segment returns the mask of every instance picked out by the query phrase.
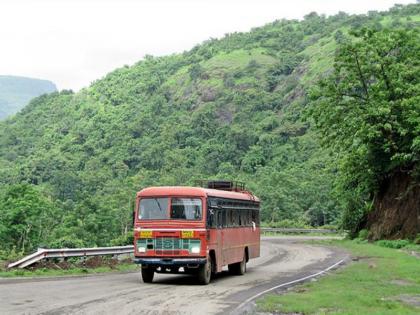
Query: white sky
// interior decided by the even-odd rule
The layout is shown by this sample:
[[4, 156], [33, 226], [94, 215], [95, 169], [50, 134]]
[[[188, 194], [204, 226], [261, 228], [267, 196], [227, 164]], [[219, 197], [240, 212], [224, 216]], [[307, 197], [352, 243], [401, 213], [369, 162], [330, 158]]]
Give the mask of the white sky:
[[0, 74], [19, 75], [52, 80], [61, 89], [69, 89], [78, 90], [116, 68], [126, 64], [130, 65], [141, 59], [145, 54], [162, 55], [184, 51], [211, 37], [218, 38], [227, 33], [238, 31], [247, 31], [253, 27], [257, 27], [281, 18], [300, 18], [312, 11], [329, 15], [342, 11], [350, 13], [365, 13], [370, 10], [385, 10], [397, 3], [405, 4], [416, 2], [412, 0], [276, 0], [25, 0], [0, 0]]

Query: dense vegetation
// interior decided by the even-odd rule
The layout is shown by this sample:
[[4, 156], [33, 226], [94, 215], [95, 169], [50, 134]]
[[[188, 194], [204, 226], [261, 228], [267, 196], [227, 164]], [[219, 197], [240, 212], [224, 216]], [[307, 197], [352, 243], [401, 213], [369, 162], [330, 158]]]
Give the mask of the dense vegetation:
[[56, 87], [52, 82], [45, 80], [35, 79], [23, 77], [0, 75], [0, 120], [5, 119], [5, 118], [18, 112], [22, 108], [29, 103], [31, 99], [45, 93], [50, 93], [56, 91]]
[[[358, 40], [345, 42], [337, 49], [333, 74], [321, 81], [318, 90], [312, 90], [315, 101], [311, 109], [316, 125], [321, 132], [323, 141], [326, 146], [334, 149], [339, 160], [340, 175], [338, 185], [346, 209], [344, 222], [348, 228], [356, 232], [363, 218], [372, 207], [372, 195], [378, 201], [381, 197], [376, 194], [385, 184], [389, 186], [389, 177], [395, 184], [398, 194], [392, 193], [402, 200], [413, 188], [399, 189], [404, 175], [410, 178], [410, 185], [416, 186], [420, 181], [419, 161], [420, 157], [420, 38], [419, 28], [411, 29], [382, 30], [363, 29], [353, 33]], [[408, 216], [417, 221], [420, 201], [419, 196], [413, 196], [404, 201], [409, 204]], [[405, 228], [400, 224], [399, 229], [408, 231], [399, 232], [398, 235], [414, 237], [420, 230], [420, 224]], [[384, 208], [395, 207], [393, 200], [380, 200], [380, 203], [392, 203]], [[384, 233], [379, 231], [379, 236], [396, 234], [397, 230]], [[399, 217], [404, 217], [403, 209], [399, 209]], [[387, 214], [389, 221], [396, 220]]]
[[246, 33], [230, 34], [221, 39], [211, 39], [185, 53], [158, 58], [147, 56], [135, 65], [118, 69], [76, 94], [71, 91], [58, 92], [36, 98], [16, 116], [0, 124], [0, 239], [4, 249], [30, 250], [39, 245], [56, 246], [102, 245], [123, 243], [130, 233], [134, 195], [137, 190], [150, 185], [192, 185], [195, 179], [210, 178], [229, 178], [245, 181], [250, 189], [262, 199], [262, 220], [274, 223], [285, 220], [294, 225], [318, 225], [339, 223], [344, 205], [332, 192], [334, 180], [338, 176], [334, 150], [320, 147], [318, 131], [310, 127], [310, 121], [301, 118], [313, 101], [308, 98], [308, 91], [318, 79], [329, 75], [337, 46], [355, 40], [350, 31], [365, 27], [380, 30], [390, 27], [409, 29], [416, 28], [420, 19], [419, 5], [395, 6], [388, 12], [371, 12], [367, 15], [349, 15], [342, 13], [327, 18], [311, 12], [303, 21], [280, 20]]

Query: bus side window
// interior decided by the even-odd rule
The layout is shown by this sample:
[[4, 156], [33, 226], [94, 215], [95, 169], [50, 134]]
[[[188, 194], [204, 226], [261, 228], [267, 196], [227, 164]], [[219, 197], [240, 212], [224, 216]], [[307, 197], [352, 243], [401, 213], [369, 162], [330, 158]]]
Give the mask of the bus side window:
[[250, 222], [249, 221], [249, 211], [247, 210], [243, 210], [244, 216], [245, 220], [244, 218], [245, 224], [243, 225], [248, 226], [249, 226]]
[[216, 220], [215, 213], [214, 209], [210, 208], [208, 210], [207, 223], [210, 228], [212, 228], [216, 227], [216, 222], [215, 222]]
[[227, 227], [227, 221], [226, 223], [227, 219], [227, 214], [225, 210], [221, 210], [222, 214], [222, 225], [223, 227]]
[[217, 228], [222, 228], [223, 224], [222, 215], [222, 213], [223, 215], [222, 210], [218, 209], [220, 210], [217, 210]]
[[260, 225], [259, 212], [258, 210], [253, 210], [252, 213], [252, 221], [255, 222], [256, 226], [259, 226]]
[[239, 211], [235, 209], [232, 210], [233, 216], [233, 218], [234, 226], [238, 226], [239, 224]]

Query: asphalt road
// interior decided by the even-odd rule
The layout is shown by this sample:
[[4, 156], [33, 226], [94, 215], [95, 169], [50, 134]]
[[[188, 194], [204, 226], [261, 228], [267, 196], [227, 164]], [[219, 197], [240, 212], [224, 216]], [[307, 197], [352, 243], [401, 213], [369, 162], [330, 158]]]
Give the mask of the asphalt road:
[[271, 237], [262, 239], [261, 248], [261, 257], [250, 261], [247, 266], [247, 273], [243, 276], [231, 276], [226, 271], [220, 274], [207, 286], [197, 285], [193, 276], [183, 275], [155, 275], [154, 284], [143, 284], [139, 273], [110, 274], [82, 277], [43, 279], [8, 280], [4, 279], [0, 280], [0, 314], [161, 314], [224, 314], [231, 313], [240, 314], [250, 311], [253, 303], [243, 303], [260, 293], [273, 287], [299, 279], [322, 271], [339, 261], [347, 258], [347, 254], [337, 249], [301, 243], [304, 237]]

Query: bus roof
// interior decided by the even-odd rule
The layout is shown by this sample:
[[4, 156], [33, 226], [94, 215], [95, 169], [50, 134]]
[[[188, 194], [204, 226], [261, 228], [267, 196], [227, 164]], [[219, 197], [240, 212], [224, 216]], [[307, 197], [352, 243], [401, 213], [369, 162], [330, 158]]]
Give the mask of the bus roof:
[[237, 192], [212, 189], [196, 187], [176, 186], [162, 186], [160, 187], [149, 187], [144, 189], [137, 193], [137, 197], [146, 197], [169, 196], [180, 196], [215, 197], [232, 199], [247, 200], [259, 202], [261, 200], [249, 192]]

